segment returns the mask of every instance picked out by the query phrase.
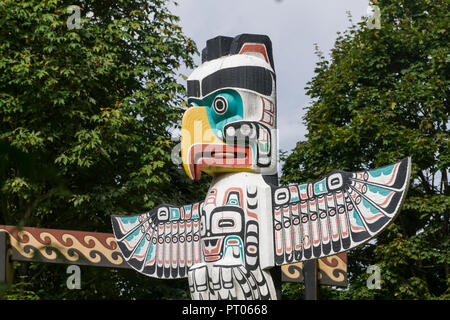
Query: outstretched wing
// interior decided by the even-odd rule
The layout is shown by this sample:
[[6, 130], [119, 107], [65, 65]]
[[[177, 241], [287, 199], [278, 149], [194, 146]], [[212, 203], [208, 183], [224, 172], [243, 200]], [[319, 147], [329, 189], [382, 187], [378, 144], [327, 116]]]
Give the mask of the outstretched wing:
[[399, 211], [409, 183], [411, 162], [410, 158], [405, 158], [399, 162], [377, 169], [352, 173], [341, 171], [334, 171], [322, 179], [310, 183], [273, 188], [274, 255], [276, 265], [280, 265], [332, 255], [355, 247], [365, 242], [375, 236], [391, 222]]
[[116, 240], [124, 258], [133, 269], [148, 276], [160, 278], [180, 278], [187, 277], [187, 271], [189, 267], [203, 260], [200, 245], [199, 231], [200, 227], [200, 218], [203, 202], [183, 206], [161, 205], [146, 213], [130, 216], [112, 216], [112, 226]]

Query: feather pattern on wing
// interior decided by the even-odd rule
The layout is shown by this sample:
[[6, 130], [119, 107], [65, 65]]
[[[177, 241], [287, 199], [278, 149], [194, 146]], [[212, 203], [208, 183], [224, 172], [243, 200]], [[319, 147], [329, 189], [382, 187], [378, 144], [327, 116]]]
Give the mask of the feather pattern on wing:
[[273, 188], [274, 251], [275, 255], [275, 264], [280, 265], [328, 256], [351, 249], [367, 241], [375, 236], [389, 224], [398, 213], [407, 190], [409, 182], [411, 167], [411, 161], [409, 157], [398, 162], [381, 168], [353, 173], [341, 171], [335, 171], [323, 178], [310, 183]]
[[187, 277], [188, 268], [194, 264], [202, 262], [202, 254], [200, 246], [200, 218], [203, 202], [183, 206], [161, 205], [146, 213], [130, 216], [112, 216], [112, 226], [116, 240], [124, 258], [133, 269], [148, 276], [160, 278], [182, 278]]

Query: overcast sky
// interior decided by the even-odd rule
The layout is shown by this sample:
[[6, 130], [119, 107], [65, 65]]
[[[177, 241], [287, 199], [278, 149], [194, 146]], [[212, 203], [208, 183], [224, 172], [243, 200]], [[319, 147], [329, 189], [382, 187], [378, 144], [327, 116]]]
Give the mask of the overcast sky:
[[[290, 151], [294, 148], [297, 141], [304, 140], [306, 129], [303, 123], [302, 117], [304, 113], [303, 107], [307, 106], [309, 101], [304, 88], [314, 75], [315, 64], [318, 60], [314, 52], [314, 43], [318, 44], [327, 58], [337, 36], [338, 31], [344, 32], [350, 25], [346, 11], [350, 11], [354, 22], [360, 22], [363, 16], [367, 16], [368, 0], [179, 0], [179, 6], [171, 6], [171, 11], [181, 18], [180, 24], [185, 34], [195, 41], [200, 52], [204, 48], [208, 39], [221, 35], [233, 37], [242, 33], [266, 34], [271, 38], [277, 79], [277, 96], [279, 139], [280, 143], [279, 148], [284, 151]], [[196, 63], [200, 65], [200, 57], [195, 58]], [[189, 75], [191, 71], [187, 70], [185, 75]]]

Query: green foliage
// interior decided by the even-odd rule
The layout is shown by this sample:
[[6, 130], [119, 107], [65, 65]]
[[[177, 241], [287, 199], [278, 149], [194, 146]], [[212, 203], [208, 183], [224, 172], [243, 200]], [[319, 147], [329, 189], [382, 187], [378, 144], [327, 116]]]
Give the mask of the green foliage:
[[[381, 10], [381, 29], [369, 29], [363, 21], [338, 36], [329, 62], [320, 52], [314, 78], [308, 83], [307, 92], [312, 99], [304, 119], [308, 129], [307, 140], [299, 142], [291, 154], [285, 158], [282, 182], [304, 182], [321, 177], [335, 169], [354, 171], [364, 168], [374, 168], [394, 162], [411, 155], [413, 164], [410, 187], [402, 211], [396, 221], [373, 241], [349, 252], [350, 288], [340, 291], [336, 298], [353, 299], [449, 299], [449, 244], [450, 192], [448, 182], [449, 155], [448, 78], [449, 37], [447, 32], [449, 21], [449, 3], [445, 1], [420, 0], [416, 1], [396, 0], [385, 0], [376, 2]], [[369, 290], [366, 286], [367, 266], [377, 264], [381, 269], [381, 290]]]
[[[111, 232], [110, 215], [140, 213], [160, 203], [182, 204], [200, 200], [206, 184], [190, 183], [180, 168], [172, 164], [170, 156], [175, 143], [171, 141], [171, 129], [178, 128], [183, 110], [184, 88], [179, 82], [178, 68], [182, 65], [193, 67], [192, 55], [198, 52], [194, 42], [185, 36], [177, 23], [179, 19], [167, 10], [167, 0], [147, 1], [125, 0], [111, 1], [101, 0], [71, 1], [55, 0], [0, 0], [0, 134], [0, 224], [105, 232]], [[66, 273], [63, 266], [27, 264], [16, 272], [23, 277], [29, 292], [38, 292], [39, 298], [98, 298], [165, 297], [180, 285], [173, 282], [166, 285], [120, 269], [112, 277], [109, 270], [84, 269], [82, 277], [89, 283], [89, 289], [67, 293], [65, 286]], [[72, 4], [81, 8], [81, 28], [69, 29], [67, 23], [73, 11], [66, 11]], [[188, 286], [183, 282], [183, 290], [174, 295], [184, 297]]]

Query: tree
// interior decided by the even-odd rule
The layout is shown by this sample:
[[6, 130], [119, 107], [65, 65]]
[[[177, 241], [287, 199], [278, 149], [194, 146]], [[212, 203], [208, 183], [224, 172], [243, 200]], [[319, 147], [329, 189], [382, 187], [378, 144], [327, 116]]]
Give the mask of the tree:
[[[448, 181], [449, 156], [448, 97], [449, 80], [448, 75], [449, 38], [447, 33], [449, 18], [449, 5], [447, 1], [416, 0], [383, 0], [376, 3], [381, 11], [381, 29], [369, 28], [364, 21], [354, 25], [343, 34], [339, 33], [329, 61], [318, 51], [319, 58], [313, 79], [308, 83], [307, 92], [312, 99], [304, 119], [308, 129], [307, 140], [299, 142], [293, 151], [285, 160], [282, 182], [304, 182], [321, 177], [334, 169], [350, 171], [379, 167], [411, 155], [413, 164], [410, 186], [402, 211], [397, 219], [376, 240], [349, 252], [349, 267], [350, 285], [347, 290], [331, 292], [329, 297], [355, 299], [449, 299], [449, 243], [450, 193]], [[369, 265], [377, 265], [381, 271], [381, 290], [369, 290], [365, 284], [369, 276], [366, 271]]]
[[[179, 82], [178, 68], [182, 65], [193, 68], [192, 54], [198, 53], [194, 42], [185, 36], [177, 23], [179, 19], [167, 10], [167, 0], [146, 1], [126, 0], [111, 1], [101, 0], [70, 1], [56, 0], [0, 0], [0, 160], [0, 224], [105, 232], [111, 232], [110, 215], [143, 212], [160, 203], [182, 204], [199, 200], [203, 185], [190, 183], [179, 168], [172, 164], [170, 156], [174, 144], [171, 140], [171, 129], [178, 127], [183, 110], [184, 88]], [[16, 271], [27, 285], [27, 290], [42, 298], [153, 297], [167, 297], [168, 289], [177, 297], [185, 297], [189, 289], [184, 282], [159, 282], [128, 271], [117, 271], [82, 268], [86, 290], [67, 292], [65, 285], [66, 274], [63, 266], [24, 264]], [[77, 20], [77, 11], [81, 19]]]

